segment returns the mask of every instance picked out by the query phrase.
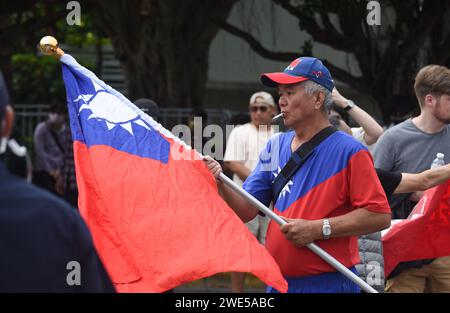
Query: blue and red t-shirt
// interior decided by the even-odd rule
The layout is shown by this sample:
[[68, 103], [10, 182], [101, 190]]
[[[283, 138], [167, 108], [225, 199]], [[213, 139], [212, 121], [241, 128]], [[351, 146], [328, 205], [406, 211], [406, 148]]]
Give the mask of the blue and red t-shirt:
[[[390, 214], [390, 209], [384, 192], [382, 188], [373, 165], [372, 157], [364, 146], [345, 133], [338, 131], [331, 135], [317, 146], [306, 161], [286, 185], [274, 203], [274, 212], [284, 217], [311, 220], [340, 216], [359, 208], [365, 208], [372, 212]], [[296, 277], [312, 275], [336, 271], [329, 265], [306, 247], [298, 248], [281, 233], [279, 225], [271, 221], [267, 232], [266, 247], [279, 265], [283, 274], [288, 277]], [[269, 205], [272, 201], [272, 182], [287, 162], [292, 154], [291, 145], [295, 133], [292, 131], [274, 136], [268, 143], [261, 154], [260, 159], [256, 168], [244, 183], [243, 188], [264, 204]], [[356, 237], [342, 237], [314, 242], [334, 257], [345, 266], [350, 267], [359, 262], [358, 246]]]

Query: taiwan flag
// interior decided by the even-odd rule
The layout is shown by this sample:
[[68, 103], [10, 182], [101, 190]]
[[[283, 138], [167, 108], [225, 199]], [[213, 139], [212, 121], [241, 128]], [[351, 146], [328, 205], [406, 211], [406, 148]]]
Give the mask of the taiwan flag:
[[100, 80], [91, 72], [78, 64], [74, 58], [66, 54], [61, 57], [74, 149], [79, 197], [79, 210], [88, 225], [100, 256], [116, 287], [119, 292], [163, 292], [187, 282], [213, 275], [220, 272], [251, 272], [267, 284], [284, 293], [287, 289], [287, 284], [273, 258], [251, 233], [244, 224], [219, 196], [215, 180], [201, 160], [201, 156], [140, 110], [121, 94]]
[[450, 255], [450, 180], [445, 183], [428, 190], [424, 194], [411, 213], [407, 220], [393, 220], [391, 228], [384, 232], [382, 239], [383, 243], [383, 250], [385, 266], [385, 276], [388, 277], [389, 275], [400, 262], [427, 259], [441, 257]]

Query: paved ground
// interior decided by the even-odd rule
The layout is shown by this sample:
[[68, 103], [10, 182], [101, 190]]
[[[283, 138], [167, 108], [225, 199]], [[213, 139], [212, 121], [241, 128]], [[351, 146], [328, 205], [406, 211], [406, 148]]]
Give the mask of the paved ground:
[[[229, 273], [222, 273], [207, 278], [191, 282], [187, 284], [182, 285], [174, 289], [175, 293], [227, 293], [231, 292], [231, 281]], [[264, 283], [252, 275], [247, 274], [245, 283], [244, 292], [249, 293], [265, 293], [265, 287]]]

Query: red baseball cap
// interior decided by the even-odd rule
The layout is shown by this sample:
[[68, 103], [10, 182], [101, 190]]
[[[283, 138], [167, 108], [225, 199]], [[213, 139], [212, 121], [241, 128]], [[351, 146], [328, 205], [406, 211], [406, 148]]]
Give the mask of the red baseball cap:
[[280, 84], [294, 84], [309, 80], [313, 81], [332, 91], [334, 87], [334, 82], [329, 71], [319, 59], [311, 57], [300, 57], [290, 63], [283, 72], [267, 73], [262, 74], [260, 78], [263, 84], [270, 87], [276, 87]]

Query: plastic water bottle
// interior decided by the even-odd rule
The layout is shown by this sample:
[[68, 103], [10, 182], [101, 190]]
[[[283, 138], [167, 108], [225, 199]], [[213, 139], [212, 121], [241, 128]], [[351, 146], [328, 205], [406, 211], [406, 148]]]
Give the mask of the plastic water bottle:
[[437, 153], [436, 158], [437, 159], [434, 159], [431, 165], [431, 169], [443, 166], [445, 165], [444, 158], [444, 154], [442, 153]]

